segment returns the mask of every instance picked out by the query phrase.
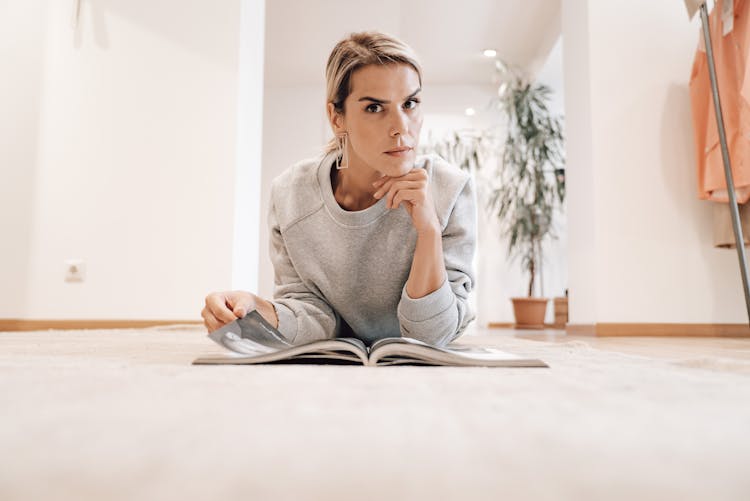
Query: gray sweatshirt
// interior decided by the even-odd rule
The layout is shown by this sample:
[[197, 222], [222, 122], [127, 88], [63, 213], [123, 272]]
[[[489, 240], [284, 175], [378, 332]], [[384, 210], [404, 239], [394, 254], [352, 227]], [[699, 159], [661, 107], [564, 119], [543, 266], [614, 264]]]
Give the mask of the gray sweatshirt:
[[442, 345], [459, 336], [475, 315], [467, 300], [475, 284], [473, 261], [476, 244], [476, 200], [473, 178], [436, 155], [419, 155], [415, 166], [427, 170], [442, 234], [443, 253], [447, 278], [438, 289], [421, 298], [409, 298], [405, 285], [411, 268], [417, 236], [408, 213], [403, 207], [387, 209], [385, 196], [363, 211], [348, 211], [339, 206], [333, 195], [330, 174], [335, 155], [331, 153], [314, 159], [304, 160], [290, 167], [272, 181], [268, 222], [270, 230], [270, 253], [274, 268], [275, 283], [273, 303], [279, 319], [278, 330], [294, 345], [327, 338], [353, 336], [369, 344], [380, 338], [399, 336], [410, 337], [435, 345]]

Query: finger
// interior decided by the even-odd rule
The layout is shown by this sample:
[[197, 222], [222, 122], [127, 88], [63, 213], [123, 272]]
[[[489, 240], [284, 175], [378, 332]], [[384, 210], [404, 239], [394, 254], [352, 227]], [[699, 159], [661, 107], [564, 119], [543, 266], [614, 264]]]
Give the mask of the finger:
[[220, 324], [207, 307], [202, 310], [201, 315], [204, 321], [204, 325], [209, 333], [212, 332], [221, 326]]
[[394, 208], [398, 208], [401, 203], [405, 201], [410, 203], [413, 205], [420, 205], [424, 198], [423, 193], [419, 190], [400, 190], [396, 195], [393, 200], [393, 204]]
[[402, 180], [418, 180], [422, 179], [426, 180], [428, 176], [425, 170], [421, 168], [415, 168], [410, 171], [402, 176], [394, 177], [384, 175], [372, 183], [373, 187], [378, 187], [389, 181]]
[[428, 176], [426, 170], [422, 168], [414, 168], [402, 176], [393, 178], [399, 180], [427, 180]]
[[243, 291], [235, 293], [229, 293], [227, 300], [227, 305], [231, 308], [234, 315], [238, 318], [244, 317], [247, 313], [255, 308], [254, 296], [250, 293], [249, 293]]
[[234, 314], [236, 318], [242, 318], [246, 316], [249, 312], [255, 309], [254, 307], [244, 306], [238, 306], [233, 309], [233, 314]]
[[386, 175], [383, 175], [383, 176], [372, 183], [373, 187], [377, 187], [381, 185], [385, 182], [390, 179], [390, 177]]
[[424, 188], [424, 183], [417, 181], [398, 181], [393, 184], [388, 192], [388, 196], [386, 198], [386, 206], [389, 207], [398, 207], [393, 204], [393, 199], [399, 191], [404, 190], [420, 190]]
[[429, 178], [427, 171], [423, 168], [415, 167], [407, 173], [404, 177], [409, 176], [410, 179], [420, 179], [425, 180]]
[[377, 191], [373, 194], [374, 198], [380, 199], [390, 188], [395, 181], [396, 180], [390, 179], [381, 185]]
[[396, 183], [392, 186], [387, 195], [387, 199], [386, 206], [390, 208], [391, 207], [396, 207], [399, 205], [393, 204], [394, 197], [401, 191], [407, 190], [410, 191], [419, 191], [423, 189], [425, 185], [420, 181], [403, 181]]
[[419, 186], [412, 183], [419, 183], [419, 181], [412, 181], [406, 180], [392, 179], [382, 186], [381, 186], [379, 190], [372, 194], [374, 197], [380, 199], [388, 193], [392, 191], [404, 188], [418, 188]]
[[236, 316], [231, 309], [231, 305], [227, 305], [227, 296], [224, 294], [217, 293], [209, 295], [206, 299], [206, 306], [210, 312], [217, 321], [222, 323], [222, 325], [235, 320]]
[[400, 177], [392, 178], [398, 181], [422, 181], [427, 180], [427, 174], [425, 170], [420, 168], [415, 168]]
[[376, 181], [371, 184], [376, 187], [381, 187], [389, 181], [412, 181], [427, 180], [428, 178], [427, 172], [422, 168], [415, 168], [401, 176], [395, 177], [384, 175]]
[[250, 309], [246, 306], [243, 304], [238, 304], [234, 306], [233, 305], [232, 310], [233, 314], [238, 318], [242, 318], [247, 314]]
[[206, 329], [210, 332], [210, 330], [208, 322], [206, 318], [206, 308], [204, 307], [202, 311], [201, 309], [201, 316], [203, 320], [203, 324]]

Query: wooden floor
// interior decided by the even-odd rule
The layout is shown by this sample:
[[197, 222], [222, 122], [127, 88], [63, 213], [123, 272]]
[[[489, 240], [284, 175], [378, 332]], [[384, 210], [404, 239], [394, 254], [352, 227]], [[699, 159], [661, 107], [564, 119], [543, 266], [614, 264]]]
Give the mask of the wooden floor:
[[750, 360], [750, 338], [706, 337], [648, 337], [624, 336], [610, 337], [582, 336], [567, 335], [565, 331], [549, 329], [534, 331], [503, 328], [493, 328], [482, 332], [498, 335], [505, 335], [525, 339], [549, 342], [567, 342], [575, 340], [584, 342], [593, 348], [622, 353], [669, 359], [679, 357], [712, 356], [745, 360]]

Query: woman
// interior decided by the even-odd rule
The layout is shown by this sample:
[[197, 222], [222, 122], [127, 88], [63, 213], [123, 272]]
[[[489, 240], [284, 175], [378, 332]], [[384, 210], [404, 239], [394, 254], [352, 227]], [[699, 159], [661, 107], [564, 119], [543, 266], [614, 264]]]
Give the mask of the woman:
[[411, 49], [396, 38], [379, 32], [355, 33], [335, 45], [326, 67], [328, 119], [335, 135], [321, 156], [295, 164], [272, 181], [269, 217], [271, 255], [275, 274], [274, 299], [269, 301], [244, 290], [208, 294], [202, 314], [209, 332], [255, 309], [295, 345], [331, 337], [356, 336], [368, 344], [383, 337], [406, 336], [439, 346], [457, 338], [475, 316], [467, 301], [475, 281], [472, 265], [476, 234], [476, 203], [472, 177], [434, 155], [416, 156], [423, 118], [420, 104], [421, 68]]

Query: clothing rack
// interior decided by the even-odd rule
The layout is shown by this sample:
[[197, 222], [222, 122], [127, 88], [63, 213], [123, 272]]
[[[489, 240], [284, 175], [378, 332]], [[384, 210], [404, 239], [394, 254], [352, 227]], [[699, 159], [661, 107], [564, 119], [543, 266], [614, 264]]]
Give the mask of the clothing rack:
[[746, 307], [748, 315], [748, 321], [750, 325], [750, 290], [747, 261], [743, 235], [733, 179], [721, 106], [713, 53], [706, 2], [702, 1], [700, 5], [700, 14], [705, 43], [715, 113], [720, 141], [725, 176], [729, 198], [729, 204], [736, 247], [741, 271]]

